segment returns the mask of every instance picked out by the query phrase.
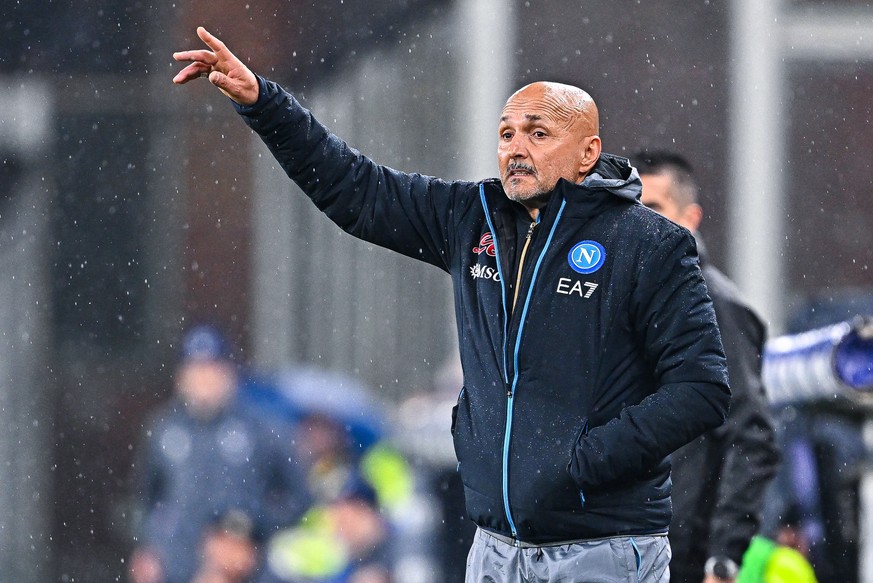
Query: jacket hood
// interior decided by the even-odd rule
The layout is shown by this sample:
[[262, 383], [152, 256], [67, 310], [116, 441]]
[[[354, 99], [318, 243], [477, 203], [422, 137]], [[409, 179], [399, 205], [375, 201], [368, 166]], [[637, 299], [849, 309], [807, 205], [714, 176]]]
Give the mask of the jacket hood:
[[602, 153], [597, 164], [581, 183], [576, 184], [564, 179], [559, 180], [554, 191], [554, 195], [564, 199], [568, 204], [565, 214], [578, 217], [592, 216], [600, 212], [606, 207], [619, 203], [624, 204], [640, 204], [642, 184], [636, 169], [631, 166], [627, 158]]
[[592, 190], [599, 189], [604, 189], [617, 196], [632, 202], [639, 200], [641, 195], [642, 185], [637, 169], [632, 166], [627, 158], [605, 153], [603, 153], [589, 175], [583, 181], [581, 185]]

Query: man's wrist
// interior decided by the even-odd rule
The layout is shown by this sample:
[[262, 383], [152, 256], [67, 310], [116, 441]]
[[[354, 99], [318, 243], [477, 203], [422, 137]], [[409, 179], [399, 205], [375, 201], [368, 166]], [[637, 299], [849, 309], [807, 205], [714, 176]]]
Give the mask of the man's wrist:
[[731, 559], [725, 556], [711, 556], [706, 562], [704, 566], [704, 571], [706, 575], [715, 577], [719, 579], [731, 580], [735, 579], [738, 573], [739, 569], [738, 565]]
[[249, 105], [243, 105], [231, 99], [231, 102], [236, 109], [238, 113], [245, 115], [253, 113], [261, 107], [266, 100], [268, 93], [267, 83], [266, 79], [256, 74], [255, 75], [258, 87], [258, 93], [256, 101]]

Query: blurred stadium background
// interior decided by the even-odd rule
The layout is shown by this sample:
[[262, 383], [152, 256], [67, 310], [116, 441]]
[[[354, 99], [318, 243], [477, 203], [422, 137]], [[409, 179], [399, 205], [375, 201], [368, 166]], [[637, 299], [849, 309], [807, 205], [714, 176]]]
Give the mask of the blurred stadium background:
[[[540, 78], [569, 82], [587, 89], [599, 103], [605, 150], [626, 155], [642, 147], [667, 147], [686, 153], [697, 169], [707, 216], [702, 227], [715, 262], [727, 268], [778, 334], [799, 309], [873, 289], [873, 188], [870, 151], [873, 84], [873, 5], [858, 0], [683, 0], [598, 2], [531, 0], [353, 0], [174, 3], [28, 0], [0, 7], [0, 421], [0, 580], [21, 582], [124, 580], [131, 522], [126, 478], [145, 414], [169, 393], [180, 333], [188, 324], [211, 320], [228, 330], [244, 360], [261, 371], [301, 362], [355, 375], [393, 406], [437, 389], [455, 345], [449, 281], [436, 270], [361, 244], [339, 233], [300, 197], [219, 93], [205, 83], [174, 87], [172, 51], [200, 46], [193, 29], [204, 24], [260, 73], [286, 86], [348, 142], [385, 165], [451, 178], [494, 176], [495, 121], [504, 100], [515, 88]], [[451, 419], [421, 425], [444, 445]], [[421, 464], [448, 464], [452, 452], [442, 450]]]

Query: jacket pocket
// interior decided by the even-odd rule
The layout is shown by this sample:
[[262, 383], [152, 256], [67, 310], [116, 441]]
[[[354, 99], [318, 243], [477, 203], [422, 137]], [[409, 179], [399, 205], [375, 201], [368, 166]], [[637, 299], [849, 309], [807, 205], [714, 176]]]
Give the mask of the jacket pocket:
[[[580, 427], [575, 436], [570, 453], [570, 462], [568, 463], [567, 470], [571, 477], [574, 478], [574, 483], [576, 482], [572, 468], [572, 461], [575, 455], [575, 449], [582, 438], [588, 435], [589, 429], [589, 421], [587, 417], [583, 417], [580, 424]], [[578, 490], [580, 507], [584, 509], [586, 502], [585, 492], [581, 489]]]
[[459, 393], [455, 404], [452, 409], [451, 416], [451, 433], [454, 437], [457, 421], [458, 411], [461, 400], [465, 396], [466, 387], [462, 387]]
[[588, 435], [589, 429], [589, 421], [587, 417], [583, 417], [581, 420], [580, 427], [576, 434], [576, 437], [574, 441], [574, 448], [581, 438]]

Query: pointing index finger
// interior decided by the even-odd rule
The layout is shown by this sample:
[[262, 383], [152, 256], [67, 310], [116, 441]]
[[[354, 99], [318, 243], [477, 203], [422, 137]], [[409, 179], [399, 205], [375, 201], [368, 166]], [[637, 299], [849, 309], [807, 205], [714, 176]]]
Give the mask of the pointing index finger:
[[213, 52], [218, 53], [225, 50], [226, 48], [225, 44], [220, 40], [207, 31], [204, 27], [200, 26], [196, 31], [198, 36]]

